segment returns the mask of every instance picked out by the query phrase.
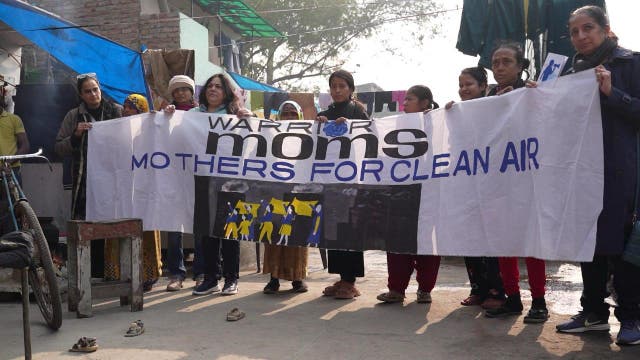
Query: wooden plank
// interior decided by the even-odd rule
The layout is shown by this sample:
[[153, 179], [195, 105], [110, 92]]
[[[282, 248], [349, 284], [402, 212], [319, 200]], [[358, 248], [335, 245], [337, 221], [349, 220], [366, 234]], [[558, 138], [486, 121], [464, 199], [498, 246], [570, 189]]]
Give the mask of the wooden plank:
[[131, 279], [132, 267], [132, 259], [133, 257], [131, 251], [131, 238], [119, 238], [119, 252], [120, 274], [120, 280], [127, 281], [127, 286], [124, 293], [120, 295], [120, 305], [123, 306], [128, 305], [132, 303]]
[[77, 246], [78, 244], [76, 231], [77, 225], [69, 223], [68, 226], [69, 231], [67, 241], [67, 250], [68, 260], [67, 264], [68, 276], [68, 312], [76, 312], [79, 299], [79, 288], [77, 272], [78, 257], [77, 256]]
[[84, 241], [91, 241], [97, 239], [116, 238], [136, 236], [142, 232], [142, 221], [139, 219], [125, 219], [121, 220], [94, 222], [72, 220], [70, 223], [74, 222], [78, 224], [78, 229], [79, 237]]
[[79, 240], [79, 244], [77, 247], [77, 260], [78, 267], [76, 272], [79, 294], [77, 309], [77, 316], [80, 318], [92, 316], [92, 302], [91, 279], [91, 259], [90, 242], [83, 242], [83, 240], [80, 236]]
[[142, 231], [140, 231], [137, 236], [132, 237], [130, 242], [131, 260], [131, 311], [134, 312], [143, 310], [143, 276], [142, 235]]
[[118, 281], [109, 281], [101, 283], [93, 284], [92, 289], [92, 297], [97, 299], [98, 298], [105, 298], [123, 296], [127, 296], [131, 285], [129, 281], [116, 280]]

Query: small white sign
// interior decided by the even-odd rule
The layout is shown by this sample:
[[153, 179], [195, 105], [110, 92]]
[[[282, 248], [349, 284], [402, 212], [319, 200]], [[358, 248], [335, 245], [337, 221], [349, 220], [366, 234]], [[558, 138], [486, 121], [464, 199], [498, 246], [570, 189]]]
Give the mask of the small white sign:
[[548, 53], [547, 57], [542, 68], [541, 69], [541, 73], [538, 79], [538, 86], [553, 86], [555, 82], [560, 75], [564, 67], [568, 57], [563, 55], [552, 53]]

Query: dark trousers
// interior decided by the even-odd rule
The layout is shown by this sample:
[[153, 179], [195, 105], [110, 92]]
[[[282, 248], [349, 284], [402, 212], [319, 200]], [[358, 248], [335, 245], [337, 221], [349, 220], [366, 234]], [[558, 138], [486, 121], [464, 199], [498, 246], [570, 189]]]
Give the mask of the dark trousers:
[[328, 250], [328, 269], [329, 273], [340, 274], [341, 280], [354, 283], [357, 277], [364, 277], [364, 263], [363, 252], [359, 251]]
[[620, 256], [606, 256], [596, 255], [592, 262], [581, 263], [581, 267], [583, 282], [583, 292], [581, 298], [581, 304], [585, 312], [593, 312], [601, 316], [608, 316], [609, 312], [609, 305], [603, 300], [610, 295], [607, 290], [607, 282], [611, 274], [613, 275], [613, 284], [617, 297], [618, 306], [614, 312], [619, 321], [627, 320], [640, 319], [640, 267], [634, 265], [630, 263], [623, 261]]
[[178, 277], [184, 280], [186, 273], [186, 269], [184, 263], [184, 256], [182, 244], [182, 237], [183, 237], [181, 232], [168, 232], [167, 251], [167, 267], [169, 271], [172, 276]]
[[[168, 232], [167, 253], [167, 267], [172, 276], [176, 276], [184, 279], [186, 275], [186, 270], [184, 262], [183, 244], [182, 246], [183, 234], [180, 232]], [[193, 272], [194, 279], [199, 275], [204, 273], [204, 264], [202, 244], [202, 237], [194, 237], [194, 257], [192, 270]]]
[[215, 237], [202, 237], [205, 277], [209, 279], [220, 279], [224, 277], [226, 281], [237, 281], [239, 277], [239, 264], [240, 248], [239, 241], [222, 239]]
[[477, 295], [484, 299], [489, 297], [502, 298], [504, 297], [504, 289], [500, 273], [498, 258], [494, 257], [465, 257], [464, 259], [471, 287], [471, 295]]

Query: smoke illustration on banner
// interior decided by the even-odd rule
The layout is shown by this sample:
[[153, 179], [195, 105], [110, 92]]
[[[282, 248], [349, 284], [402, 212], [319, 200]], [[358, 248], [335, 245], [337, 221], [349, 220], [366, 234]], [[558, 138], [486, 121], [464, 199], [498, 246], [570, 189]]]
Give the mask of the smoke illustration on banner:
[[505, 95], [456, 103], [452, 109], [366, 120], [350, 120], [343, 124], [308, 121], [274, 121], [263, 119], [242, 119], [226, 115], [186, 112], [145, 114], [96, 124], [90, 133], [88, 170], [87, 217], [93, 220], [133, 217], [143, 218], [145, 229], [180, 231], [241, 241], [255, 241], [292, 246], [309, 246], [353, 250], [377, 249], [403, 253], [475, 256], [530, 256], [545, 259], [587, 261], [594, 255], [596, 219], [602, 208], [603, 165], [601, 120], [597, 85], [592, 73], [585, 72], [560, 78], [552, 87], [516, 90]]

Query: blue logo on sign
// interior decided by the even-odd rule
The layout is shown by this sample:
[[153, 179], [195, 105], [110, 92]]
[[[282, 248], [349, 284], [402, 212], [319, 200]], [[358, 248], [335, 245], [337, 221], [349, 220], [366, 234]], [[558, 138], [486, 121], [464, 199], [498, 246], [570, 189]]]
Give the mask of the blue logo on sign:
[[348, 127], [346, 123], [345, 122], [339, 123], [334, 122], [336, 121], [330, 121], [324, 126], [323, 130], [326, 135], [331, 137], [335, 137], [340, 136], [344, 134], [348, 131]]

